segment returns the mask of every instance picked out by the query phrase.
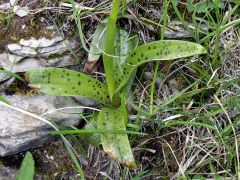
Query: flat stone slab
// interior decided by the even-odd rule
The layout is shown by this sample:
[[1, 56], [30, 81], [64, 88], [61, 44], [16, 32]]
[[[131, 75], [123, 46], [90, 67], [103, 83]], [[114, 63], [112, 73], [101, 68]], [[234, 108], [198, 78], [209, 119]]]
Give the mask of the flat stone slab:
[[[40, 58], [25, 58], [19, 62], [17, 63], [12, 63], [10, 59], [7, 57], [9, 57], [8, 54], [4, 53], [6, 54], [0, 54], [0, 64], [4, 69], [13, 73], [24, 72], [31, 70], [35, 68], [52, 67], [63, 67], [67, 66], [76, 65], [80, 62], [72, 57], [71, 55], [65, 55], [60, 57], [48, 59], [39, 57]], [[0, 80], [1, 82], [1, 78]]]
[[[3, 92], [14, 82], [15, 78], [16, 77], [10, 77], [7, 79], [3, 81], [1, 81], [2, 79], [1, 78], [1, 74], [0, 72], [0, 93]], [[5, 73], [4, 76], [6, 75]]]
[[33, 38], [33, 37], [28, 40], [21, 39], [19, 43], [22, 46], [27, 46], [35, 49], [40, 48], [52, 46], [56, 44], [56, 43], [65, 40], [60, 36], [56, 36], [51, 39], [48, 39], [44, 37], [39, 39], [37, 39]]
[[[10, 108], [0, 104], [0, 156], [5, 156], [10, 155], [27, 150], [32, 148], [37, 147], [44, 143], [53, 139], [53, 136], [48, 134], [54, 129], [50, 125], [29, 115]], [[68, 98], [45, 95], [39, 94], [41, 95], [31, 96], [14, 95], [12, 96], [4, 96], [7, 101], [14, 107], [20, 108], [38, 115], [43, 115], [41, 114], [48, 112], [52, 112], [40, 117], [50, 120], [54, 120], [54, 122], [60, 126], [68, 126], [77, 125], [81, 119], [79, 114], [83, 111], [80, 109], [67, 108], [60, 110], [56, 111], [56, 109], [67, 107], [72, 107], [77, 106], [72, 100]]]
[[0, 179], [3, 180], [12, 180], [16, 179], [17, 171], [18, 170], [13, 168], [7, 167], [3, 167], [5, 166], [0, 165]]
[[74, 41], [64, 40], [63, 41], [61, 37], [54, 37], [53, 39], [49, 39], [43, 38], [37, 40], [33, 38], [29, 39], [31, 40], [26, 40], [22, 39], [19, 43], [12, 44], [8, 44], [7, 47], [10, 52], [16, 55], [26, 57], [47, 57], [51, 55], [58, 54], [60, 54], [69, 50], [76, 47], [76, 43]]

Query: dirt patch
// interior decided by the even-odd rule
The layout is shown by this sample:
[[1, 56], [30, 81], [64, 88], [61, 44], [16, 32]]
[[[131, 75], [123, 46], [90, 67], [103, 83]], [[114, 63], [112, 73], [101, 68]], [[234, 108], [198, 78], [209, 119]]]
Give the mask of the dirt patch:
[[[60, 139], [56, 141], [49, 144], [45, 144], [41, 147], [35, 149], [29, 150], [32, 154], [35, 161], [36, 175], [44, 178], [51, 179], [67, 179], [72, 178], [76, 179], [80, 178], [74, 168], [74, 164], [63, 142]], [[119, 167], [118, 163], [111, 161], [107, 155], [101, 150], [90, 145], [85, 142], [80, 141], [81, 148], [77, 147], [73, 142], [71, 143], [76, 151], [78, 152], [78, 157], [86, 178], [87, 179], [102, 179], [104, 172], [111, 172], [113, 179], [114, 177], [119, 178], [120, 176]], [[12, 168], [17, 169], [19, 168], [24, 157], [25, 152], [2, 158], [0, 160], [3, 166]]]

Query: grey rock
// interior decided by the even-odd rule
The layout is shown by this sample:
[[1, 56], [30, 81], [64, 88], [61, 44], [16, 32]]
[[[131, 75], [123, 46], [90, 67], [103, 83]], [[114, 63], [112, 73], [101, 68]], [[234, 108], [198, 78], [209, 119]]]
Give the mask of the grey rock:
[[80, 104], [84, 106], [93, 106], [97, 104], [98, 104], [98, 102], [94, 100], [88, 98], [80, 97], [77, 96], [73, 98]]
[[0, 179], [3, 180], [15, 180], [17, 173], [17, 169], [3, 166], [4, 165], [0, 165]]
[[[6, 81], [6, 80], [10, 79], [11, 75], [8, 74], [3, 72], [0, 72], [0, 82]], [[0, 54], [0, 62], [5, 61], [9, 58], [8, 57], [7, 54]], [[0, 91], [4, 89], [5, 89], [5, 87], [1, 82], [0, 87]], [[1, 66], [1, 62], [0, 64]]]
[[40, 48], [52, 46], [56, 44], [58, 42], [63, 41], [63, 38], [60, 36], [56, 36], [51, 39], [46, 39], [45, 37], [38, 39], [36, 39], [32, 37], [31, 39], [27, 40], [21, 39], [19, 43], [22, 46], [27, 46], [35, 49]]
[[[6, 80], [10, 79], [11, 75], [7, 74], [3, 72], [0, 72], [0, 82], [6, 81]], [[0, 88], [1, 90], [1, 86]]]
[[[144, 73], [144, 79], [147, 80], [151, 80], [152, 81], [154, 74], [151, 72], [148, 71]], [[160, 77], [157, 77], [156, 79], [156, 83], [155, 81], [157, 87], [161, 87], [163, 83]]]
[[16, 6], [13, 7], [13, 12], [20, 17], [24, 17], [28, 15], [29, 12], [28, 7], [21, 7], [16, 5]]
[[[174, 20], [170, 22], [169, 21], [168, 26], [170, 28], [166, 28], [166, 30], [164, 32], [164, 37], [170, 39], [186, 39], [193, 38], [191, 34], [187, 31], [186, 30], [183, 25], [180, 21], [174, 21]], [[198, 24], [198, 28], [199, 26], [200, 30], [207, 31], [208, 27], [202, 24]], [[188, 25], [190, 29], [194, 29], [195, 27], [196, 26], [192, 23], [188, 23]]]
[[180, 91], [181, 84], [178, 84], [180, 83], [176, 80], [178, 79], [173, 78], [169, 80], [168, 83], [169, 88], [173, 94], [178, 94]]
[[38, 55], [42, 57], [47, 57], [54, 54], [61, 54], [61, 53], [73, 48], [76, 47], [76, 43], [73, 41], [66, 40], [61, 42], [60, 42], [53, 46], [51, 46], [39, 49], [38, 51]]
[[166, 30], [164, 33], [164, 37], [168, 39], [178, 39], [191, 38], [192, 37], [187, 31], [183, 31], [173, 32]]
[[0, 10], [5, 11], [11, 8], [11, 7], [10, 3], [5, 3], [1, 5], [0, 6]]
[[[48, 134], [54, 129], [46, 123], [31, 116], [10, 108], [0, 104], [0, 156], [5, 156], [13, 154], [27, 150], [39, 146], [43, 143], [48, 142], [54, 138]], [[59, 97], [46, 95], [37, 95], [32, 97], [19, 95], [7, 96], [3, 95], [13, 107], [20, 108], [38, 115], [43, 115], [44, 112], [44, 118], [50, 120], [54, 120], [54, 122], [60, 126], [70, 126], [79, 124], [80, 115], [78, 114], [83, 111], [80, 109], [63, 109], [59, 110], [59, 108], [70, 107], [76, 106], [76, 104], [72, 101], [63, 97]], [[46, 112], [50, 112], [50, 114], [46, 114]]]
[[18, 44], [10, 44], [7, 46], [10, 51], [12, 52], [16, 51], [20, 51], [22, 48], [22, 46]]
[[0, 62], [2, 61], [6, 61], [4, 60], [8, 59], [8, 54], [6, 53], [2, 53], [4, 54], [0, 54]]
[[13, 63], [8, 59], [6, 55], [2, 54], [0, 56], [5, 58], [0, 59], [0, 64], [5, 70], [10, 71], [13, 73], [24, 72], [28, 71], [35, 68], [52, 67], [63, 67], [72, 65], [76, 65], [79, 63], [78, 60], [75, 59], [70, 56], [72, 55], [65, 55], [61, 57], [53, 58], [49, 59], [45, 58], [38, 57], [40, 58], [25, 58], [19, 62], [17, 63]]
[[30, 47], [24, 46], [22, 46], [18, 44], [9, 44], [8, 47], [9, 51], [10, 51], [14, 54], [21, 56], [35, 57], [37, 55], [37, 51], [34, 49]]
[[20, 56], [13, 54], [8, 53], [8, 58], [11, 63], [16, 63], [20, 61], [25, 57], [21, 56]]
[[[53, 33], [52, 38], [48, 39], [44, 37], [37, 39], [33, 37], [29, 39], [25, 40], [26, 39], [21, 39], [19, 43], [9, 44], [7, 46], [9, 53], [0, 54], [0, 64], [5, 70], [10, 71], [14, 73], [19, 72], [24, 72], [30, 70], [34, 68], [49, 67], [49, 66], [56, 67], [61, 67], [75, 65], [79, 63], [79, 61], [73, 58], [69, 55], [65, 53], [71, 49], [76, 48], [77, 44], [74, 40], [62, 39], [64, 38]], [[51, 26], [45, 28], [51, 30], [52, 28]], [[49, 58], [49, 56], [56, 56], [56, 58]]]
[[8, 2], [12, 5], [10, 6], [13, 6], [17, 4], [17, 0], [11, 0]]
[[[58, 54], [60, 54], [72, 48], [76, 47], [76, 42], [67, 40], [61, 41], [60, 40], [61, 37], [56, 38], [52, 40], [46, 41], [46, 43], [43, 43], [44, 39], [34, 40], [33, 38], [29, 40], [21, 40], [19, 44], [9, 44], [8, 46], [8, 50], [12, 52], [14, 54], [19, 56], [30, 57], [47, 57], [51, 55]], [[47, 46], [48, 44], [50, 45], [51, 43], [51, 46]]]
[[[11, 77], [10, 75], [6, 76], [6, 74], [4, 75], [9, 78], [7, 80], [6, 78], [3, 82], [1, 78], [0, 80], [0, 92], [3, 92], [14, 82], [15, 78], [16, 77]], [[0, 75], [1, 77], [1, 73]]]
[[[0, 179], [3, 180], [16, 180], [17, 172], [18, 174], [18, 169], [14, 168], [16, 167], [11, 167], [5, 166], [0, 164]], [[35, 172], [34, 175], [34, 180], [43, 180], [44, 178], [44, 176], [40, 174], [37, 173], [39, 172]]]

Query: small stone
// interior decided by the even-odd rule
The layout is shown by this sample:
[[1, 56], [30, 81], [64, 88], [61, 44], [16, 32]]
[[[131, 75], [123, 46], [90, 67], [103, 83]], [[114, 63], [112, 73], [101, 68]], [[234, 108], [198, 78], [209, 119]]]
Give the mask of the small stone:
[[10, 45], [12, 46], [8, 45], [8, 49], [14, 54], [18, 55], [19, 56], [34, 57], [37, 55], [37, 51], [34, 49], [30, 47], [25, 46], [21, 46], [17, 44], [12, 44]]
[[20, 17], [22, 17], [27, 16], [29, 12], [28, 11], [28, 10], [24, 8], [25, 9], [22, 8], [18, 10], [17, 10], [16, 14]]
[[98, 104], [98, 102], [94, 100], [87, 98], [81, 97], [75, 96], [77, 97], [73, 97], [78, 103], [84, 106], [96, 106], [94, 105]]
[[35, 57], [33, 56], [37, 55], [37, 53], [35, 49], [29, 47], [23, 46], [20, 54], [18, 55], [23, 55], [31, 57]]
[[[152, 81], [154, 74], [148, 71], [144, 73], [144, 79], [148, 81], [151, 80]], [[155, 81], [157, 88], [162, 86], [163, 82], [162, 84], [162, 81], [160, 77], [157, 77], [156, 79], [156, 83]]]
[[15, 6], [16, 5], [18, 0], [10, 0], [9, 2], [11, 6]]
[[0, 6], [0, 10], [5, 11], [11, 8], [11, 7], [10, 3], [6, 3], [1, 5]]
[[10, 51], [12, 52], [21, 50], [23, 48], [18, 44], [10, 44], [7, 46]]
[[41, 54], [42, 57], [47, 57], [53, 54], [61, 53], [60, 54], [63, 52], [76, 47], [76, 43], [73, 41], [66, 40], [61, 42], [60, 42], [53, 46], [51, 46], [44, 48], [38, 50], [38, 53]]
[[8, 56], [8, 60], [12, 63], [16, 63], [23, 59], [25, 57], [16, 55], [14, 54], [10, 54], [9, 52]]
[[39, 47], [40, 43], [39, 41], [34, 38], [32, 38], [28, 40], [21, 39], [19, 43], [20, 45], [25, 46], [26, 46], [36, 49]]
[[145, 72], [144, 73], [144, 79], [147, 80], [152, 80], [153, 78], [153, 73], [152, 73], [148, 71], [147, 71]]
[[186, 31], [170, 32], [172, 31], [165, 31], [164, 33], [164, 37], [165, 37], [169, 39], [178, 39], [191, 38], [192, 36]]
[[20, 17], [24, 17], [24, 16], [28, 15], [29, 12], [28, 7], [26, 7], [14, 6], [13, 8], [13, 12]]
[[0, 165], [0, 179], [3, 180], [11, 180], [16, 179], [17, 171], [17, 169], [10, 167], [6, 167], [2, 165], [2, 162]]
[[64, 39], [60, 36], [57, 36], [51, 39], [46, 39], [45, 37], [38, 39], [32, 38], [28, 40], [21, 39], [19, 43], [19, 44], [23, 46], [27, 46], [35, 49], [40, 48], [52, 46], [58, 42], [63, 40]]
[[40, 22], [44, 22], [45, 20], [45, 18], [44, 17], [40, 17]]
[[178, 94], [180, 91], [180, 86], [181, 86], [177, 80], [173, 78], [174, 79], [170, 79], [168, 82], [169, 88], [172, 92], [174, 94]]

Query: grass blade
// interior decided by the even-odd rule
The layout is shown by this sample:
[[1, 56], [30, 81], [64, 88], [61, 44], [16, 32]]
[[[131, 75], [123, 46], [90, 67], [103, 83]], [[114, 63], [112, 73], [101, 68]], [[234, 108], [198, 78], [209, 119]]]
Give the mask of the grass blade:
[[93, 133], [100, 134], [129, 134], [140, 135], [144, 135], [146, 134], [134, 131], [119, 130], [115, 130], [101, 129], [80, 129], [76, 130], [65, 130], [55, 131], [50, 134], [54, 135], [63, 134], [61, 135], [77, 134], [95, 134]]
[[93, 35], [93, 38], [91, 44], [90, 51], [88, 55], [88, 61], [93, 62], [98, 61], [100, 57], [102, 51], [101, 51], [102, 49], [105, 36], [106, 24], [104, 23], [100, 23], [97, 27]]
[[186, 125], [197, 126], [206, 127], [206, 128], [215, 130], [216, 128], [213, 126], [209, 125], [205, 123], [195, 122], [183, 121], [179, 120], [175, 121], [177, 120], [170, 122], [169, 122], [163, 125], [163, 127], [162, 125], [160, 129], [173, 126], [180, 125]]

